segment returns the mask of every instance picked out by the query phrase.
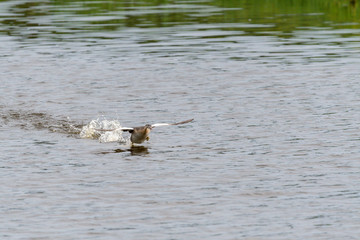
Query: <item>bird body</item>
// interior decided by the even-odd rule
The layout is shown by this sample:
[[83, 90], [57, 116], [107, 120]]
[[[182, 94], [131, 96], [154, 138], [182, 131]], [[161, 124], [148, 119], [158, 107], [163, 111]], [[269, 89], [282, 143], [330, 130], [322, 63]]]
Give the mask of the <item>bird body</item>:
[[149, 140], [149, 135], [152, 128], [152, 126], [150, 125], [144, 125], [146, 126], [136, 127], [135, 127], [131, 130], [129, 130], [129, 133], [131, 133], [131, 135], [130, 139], [132, 143], [139, 143], [137, 144], [144, 142], [145, 140]]

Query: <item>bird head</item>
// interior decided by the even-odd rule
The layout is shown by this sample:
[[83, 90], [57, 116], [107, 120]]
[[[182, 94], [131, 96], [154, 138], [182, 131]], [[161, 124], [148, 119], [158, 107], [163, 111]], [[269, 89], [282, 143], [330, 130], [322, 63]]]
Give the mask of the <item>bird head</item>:
[[153, 127], [151, 126], [153, 125], [147, 124], [146, 123], [145, 127], [150, 130], [152, 130]]

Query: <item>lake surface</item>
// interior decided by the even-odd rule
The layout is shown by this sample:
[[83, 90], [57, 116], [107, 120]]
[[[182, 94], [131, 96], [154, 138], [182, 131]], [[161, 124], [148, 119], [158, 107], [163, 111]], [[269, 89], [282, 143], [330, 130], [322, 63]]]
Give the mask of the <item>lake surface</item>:
[[[322, 1], [244, 1], [113, 1], [33, 1], [0, 1], [0, 136], [1, 140], [0, 239], [278, 239], [358, 239], [360, 235], [360, 129], [360, 2], [336, 0]], [[155, 128], [150, 135], [150, 141], [133, 147], [121, 142], [101, 142], [97, 139], [79, 137], [82, 127], [92, 122], [115, 122], [127, 127], [139, 126], [149, 123], [182, 121], [194, 117], [194, 122], [185, 125]]]

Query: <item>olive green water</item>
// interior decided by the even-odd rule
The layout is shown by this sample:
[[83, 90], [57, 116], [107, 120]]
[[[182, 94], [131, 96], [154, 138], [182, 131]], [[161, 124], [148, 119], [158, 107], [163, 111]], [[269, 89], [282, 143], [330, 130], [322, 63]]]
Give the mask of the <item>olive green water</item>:
[[[0, 132], [1, 144], [0, 179], [0, 233], [1, 239], [358, 239], [360, 232], [359, 202], [360, 144], [359, 126], [360, 120], [360, 2], [343, 0], [285, 1], [115, 1], [0, 1]], [[149, 141], [135, 148], [118, 142], [102, 143], [94, 139], [80, 139], [81, 128], [92, 121], [117, 120], [122, 126], [133, 127], [149, 123], [182, 121], [194, 117], [194, 122], [179, 126], [154, 128]]]

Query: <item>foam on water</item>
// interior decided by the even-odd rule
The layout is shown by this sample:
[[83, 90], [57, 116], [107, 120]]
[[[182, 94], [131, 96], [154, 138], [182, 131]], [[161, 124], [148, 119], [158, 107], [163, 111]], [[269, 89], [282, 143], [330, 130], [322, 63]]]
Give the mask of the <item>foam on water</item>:
[[[98, 120], [93, 120], [89, 123], [87, 125], [83, 126], [81, 131], [79, 135], [82, 138], [94, 139], [98, 139], [100, 143], [113, 142], [117, 142], [126, 143], [126, 140], [123, 138], [121, 130], [115, 130], [121, 128], [121, 123], [117, 120], [102, 120], [96, 119]], [[113, 131], [100, 131], [103, 130], [108, 130], [110, 129], [116, 129]]]

